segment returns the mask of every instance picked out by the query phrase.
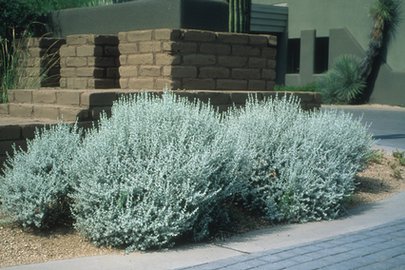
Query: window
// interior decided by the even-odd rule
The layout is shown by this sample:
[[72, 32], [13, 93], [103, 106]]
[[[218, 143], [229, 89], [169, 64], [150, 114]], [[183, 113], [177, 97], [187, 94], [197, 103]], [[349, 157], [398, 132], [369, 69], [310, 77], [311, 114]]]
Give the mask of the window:
[[287, 73], [299, 73], [300, 59], [300, 39], [296, 38], [298, 39], [290, 39], [288, 40], [287, 51]]
[[329, 62], [328, 63], [329, 57], [329, 38], [327, 37], [323, 37], [319, 38], [316, 38], [315, 43], [315, 50], [314, 69], [314, 73], [317, 74], [323, 73], [327, 71]]

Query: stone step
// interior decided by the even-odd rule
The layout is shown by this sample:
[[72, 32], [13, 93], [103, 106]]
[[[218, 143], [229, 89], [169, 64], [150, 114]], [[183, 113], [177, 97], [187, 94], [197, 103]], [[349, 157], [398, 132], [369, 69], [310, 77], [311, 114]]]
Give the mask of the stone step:
[[83, 91], [74, 90], [76, 91], [68, 90], [54, 89], [50, 89], [44, 89], [22, 90], [15, 90], [9, 91], [9, 102], [20, 103], [24, 103], [51, 104], [55, 104], [73, 106], [81, 106], [81, 95], [85, 92]]
[[[139, 90], [124, 90], [120, 89], [96, 90], [88, 90], [54, 89], [50, 88], [48, 89], [22, 90], [16, 90], [10, 91], [10, 104], [0, 104], [0, 115], [9, 113], [13, 116], [34, 117], [55, 119], [59, 119], [63, 116], [65, 120], [72, 120], [79, 116], [79, 119], [92, 120], [97, 120], [101, 111], [105, 110], [109, 111], [113, 103], [119, 96], [143, 92]], [[198, 99], [204, 102], [209, 100], [213, 106], [218, 107], [221, 111], [233, 105], [243, 106], [250, 95], [255, 94], [260, 99], [267, 97], [271, 97], [287, 95], [293, 95], [298, 97], [302, 102], [301, 104], [304, 109], [309, 109], [319, 108], [320, 104], [320, 98], [319, 94], [304, 92], [294, 92], [248, 91], [189, 90], [185, 91], [179, 90], [173, 92], [181, 96], [187, 97], [191, 100]], [[153, 93], [162, 94], [161, 90], [152, 90]], [[86, 116], [85, 108], [89, 109]], [[38, 106], [45, 105], [42, 107]]]
[[[9, 103], [30, 104], [50, 104], [68, 106], [112, 106], [113, 101], [117, 99], [119, 94], [132, 92], [118, 89], [104, 90], [83, 90], [44, 88], [39, 89], [27, 90], [13, 90], [9, 91]], [[0, 112], [1, 114], [1, 107]]]
[[104, 110], [108, 115], [114, 102], [120, 94], [130, 92], [119, 90], [72, 90], [50, 89], [35, 89], [33, 90], [13, 90], [9, 92], [9, 103], [5, 104], [0, 104], [0, 115], [9, 115], [13, 117], [39, 118], [69, 121], [91, 121], [100, 119], [100, 115]]
[[53, 120], [72, 121], [85, 121], [92, 120], [90, 112], [87, 107], [71, 106], [65, 106], [49, 104], [25, 103], [8, 103], [8, 115], [12, 117], [30, 118], [49, 119]]
[[[99, 89], [95, 90], [81, 90], [67, 89], [45, 88], [30, 90], [15, 90], [9, 91], [9, 102], [23, 104], [50, 104], [66, 106], [95, 107], [107, 107], [112, 105], [115, 100], [122, 95], [143, 92], [140, 90], [108, 89], [104, 90]], [[255, 94], [260, 99], [264, 97], [291, 95], [297, 96], [304, 103], [304, 107], [319, 107], [320, 102], [320, 98], [319, 94], [306, 92], [285, 92], [263, 91], [234, 91], [228, 90], [224, 91], [216, 90], [178, 90], [173, 92], [192, 99], [196, 98], [205, 101], [210, 100], [212, 105], [221, 105], [244, 104], [249, 95]], [[148, 92], [162, 93], [162, 90], [148, 90]], [[6, 110], [0, 105], [0, 114]]]
[[26, 149], [26, 140], [34, 138], [34, 133], [37, 128], [42, 128], [47, 125], [57, 124], [57, 121], [41, 119], [28, 118], [12, 117], [4, 114], [0, 116], [0, 174], [2, 169], [2, 165], [7, 158], [7, 155], [13, 155], [13, 145], [17, 148]]

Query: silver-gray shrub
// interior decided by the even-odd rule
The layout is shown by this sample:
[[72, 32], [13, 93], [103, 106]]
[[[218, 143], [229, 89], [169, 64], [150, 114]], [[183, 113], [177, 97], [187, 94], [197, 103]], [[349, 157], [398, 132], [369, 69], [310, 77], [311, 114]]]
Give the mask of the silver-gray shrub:
[[67, 221], [70, 215], [68, 194], [71, 190], [70, 166], [80, 144], [80, 135], [76, 128], [65, 124], [59, 124], [43, 130], [36, 130], [35, 134], [35, 138], [27, 142], [27, 151], [23, 151], [15, 148], [13, 156], [8, 158], [3, 175], [0, 175], [0, 199], [1, 203], [0, 207], [10, 215], [19, 223], [26, 227], [46, 228], [62, 220]]
[[353, 119], [350, 115], [334, 111], [316, 112], [305, 112], [301, 110], [297, 99], [283, 97], [260, 102], [252, 98], [242, 111], [232, 113], [229, 118], [230, 124], [230, 136], [234, 136], [237, 145], [243, 148], [245, 153], [246, 163], [250, 164], [250, 178], [240, 180], [245, 186], [240, 193], [249, 209], [260, 210], [268, 219], [276, 221], [304, 222], [313, 220], [330, 219], [337, 217], [341, 213], [344, 200], [351, 195], [355, 187], [354, 177], [364, 164], [372, 143], [371, 137], [367, 130], [358, 119]]
[[210, 106], [181, 99], [169, 93], [164, 93], [161, 98], [146, 94], [121, 99], [113, 106], [111, 118], [101, 117], [98, 130], [93, 130], [84, 141], [76, 162], [78, 185], [74, 194], [73, 214], [76, 220], [75, 228], [98, 245], [120, 246], [132, 249], [146, 249], [170, 246], [177, 238], [188, 234], [198, 240], [208, 234], [210, 225], [220, 210], [220, 204], [233, 190], [233, 179], [238, 175], [240, 166], [232, 153], [232, 145], [222, 131], [220, 117]]

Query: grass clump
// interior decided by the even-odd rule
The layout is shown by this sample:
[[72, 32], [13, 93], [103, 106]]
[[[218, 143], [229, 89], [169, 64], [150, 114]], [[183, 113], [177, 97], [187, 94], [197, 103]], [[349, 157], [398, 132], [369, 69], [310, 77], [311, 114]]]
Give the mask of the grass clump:
[[275, 85], [274, 90], [275, 91], [288, 91], [295, 92], [299, 91], [308, 92], [316, 92], [320, 91], [317, 88], [316, 83], [310, 83], [305, 85], [299, 86], [293, 86], [279, 85]]
[[384, 153], [380, 150], [372, 150], [367, 160], [368, 162], [369, 163], [382, 164], [384, 159]]
[[394, 151], [393, 153], [393, 157], [396, 158], [401, 166], [405, 166], [405, 152], [403, 151]]
[[8, 90], [16, 88], [21, 85], [27, 83], [23, 78], [24, 71], [21, 67], [27, 60], [27, 52], [25, 49], [25, 43], [23, 40], [17, 39], [15, 35], [13, 35], [13, 39], [10, 41], [6, 39], [0, 38], [0, 103], [8, 102]]
[[[27, 32], [25, 32], [18, 38], [14, 31], [11, 40], [0, 38], [0, 103], [4, 103], [8, 101], [8, 91], [11, 89], [32, 89], [39, 88], [42, 82], [53, 79], [52, 76], [48, 75], [50, 70], [58, 63], [59, 58], [57, 53], [51, 53], [52, 45], [44, 55], [40, 57], [40, 66], [36, 69], [28, 68], [28, 63], [31, 58], [27, 47], [30, 41], [31, 35]], [[39, 68], [39, 74], [36, 73]]]

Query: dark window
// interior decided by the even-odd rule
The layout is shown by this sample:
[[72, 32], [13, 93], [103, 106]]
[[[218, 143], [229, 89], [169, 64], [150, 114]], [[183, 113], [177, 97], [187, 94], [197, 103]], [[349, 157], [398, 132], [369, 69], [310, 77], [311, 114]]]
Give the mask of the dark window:
[[316, 38], [315, 45], [315, 50], [314, 69], [314, 73], [317, 74], [323, 73], [327, 71], [328, 70], [329, 50], [329, 38], [327, 37], [322, 37], [320, 38]]
[[288, 40], [287, 53], [287, 73], [299, 73], [300, 59], [300, 39], [290, 39]]

